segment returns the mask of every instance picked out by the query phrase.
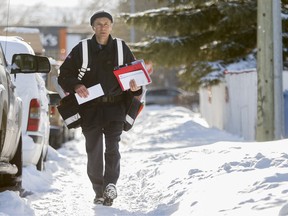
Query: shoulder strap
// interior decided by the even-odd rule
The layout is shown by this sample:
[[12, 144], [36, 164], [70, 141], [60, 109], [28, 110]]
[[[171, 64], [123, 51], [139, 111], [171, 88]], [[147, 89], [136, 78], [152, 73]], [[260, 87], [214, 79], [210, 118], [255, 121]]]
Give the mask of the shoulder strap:
[[122, 40], [118, 38], [116, 38], [117, 44], [118, 58], [118, 66], [122, 65], [124, 64], [123, 51], [123, 47]]
[[83, 59], [82, 64], [82, 68], [87, 68], [88, 66], [88, 39], [85, 39], [81, 41], [82, 45], [82, 55]]
[[82, 65], [80, 69], [79, 68], [78, 80], [82, 80], [83, 76], [85, 75], [86, 71], [88, 71], [91, 69], [89, 68], [88, 67], [88, 52], [89, 54], [88, 49], [88, 40], [90, 39], [85, 39], [81, 41], [82, 47]]
[[[89, 53], [88, 48], [88, 40], [90, 39], [85, 39], [81, 41], [82, 47], [82, 65], [80, 69], [79, 68], [78, 80], [82, 80], [86, 72], [86, 71], [90, 71], [90, 68], [88, 68]], [[118, 57], [118, 66], [123, 65], [124, 63], [123, 45], [122, 40], [118, 38], [116, 38], [117, 45]]]

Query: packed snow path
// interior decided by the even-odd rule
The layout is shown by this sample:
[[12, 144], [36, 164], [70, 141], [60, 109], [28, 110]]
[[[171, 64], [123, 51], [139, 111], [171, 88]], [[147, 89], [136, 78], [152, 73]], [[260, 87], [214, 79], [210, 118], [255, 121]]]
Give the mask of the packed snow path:
[[[122, 158], [121, 161], [121, 175], [117, 186], [119, 195], [112, 207], [104, 207], [93, 205], [94, 193], [92, 190], [91, 184], [86, 173], [86, 162], [85, 141], [82, 135], [78, 135], [78, 141], [74, 141], [66, 143], [63, 148], [58, 150], [59, 154], [50, 152], [50, 159], [46, 164], [47, 170], [51, 170], [52, 177], [50, 187], [47, 183], [49, 190], [39, 197], [39, 193], [29, 196], [28, 198], [36, 215], [65, 215], [69, 216], [84, 215], [151, 215], [171, 215], [177, 208], [177, 204], [176, 200], [184, 194], [183, 187], [185, 187], [177, 177], [176, 175], [174, 183], [165, 182], [171, 178], [156, 180], [161, 182], [151, 182], [151, 178], [156, 179], [159, 171], [157, 164], [167, 163], [171, 160], [175, 160], [173, 152], [177, 149], [206, 144], [210, 144], [222, 140], [233, 140], [238, 139], [224, 132], [218, 130], [206, 128], [196, 123], [191, 121], [192, 116], [196, 122], [199, 115], [188, 112], [185, 108], [174, 108], [172, 115], [170, 108], [159, 113], [159, 108], [150, 109], [149, 113], [144, 112], [131, 132], [127, 133], [123, 133], [121, 145]], [[170, 174], [184, 167], [179, 166], [166, 167], [172, 170]], [[174, 187], [175, 191], [166, 190], [165, 187]], [[191, 184], [192, 182], [186, 179], [184, 184]], [[190, 170], [183, 169], [182, 172], [187, 172]], [[42, 178], [38, 181], [47, 181]], [[202, 123], [199, 117], [199, 123]], [[162, 203], [163, 206], [157, 206]], [[157, 185], [160, 183], [161, 188]], [[38, 190], [36, 188], [31, 191]]]

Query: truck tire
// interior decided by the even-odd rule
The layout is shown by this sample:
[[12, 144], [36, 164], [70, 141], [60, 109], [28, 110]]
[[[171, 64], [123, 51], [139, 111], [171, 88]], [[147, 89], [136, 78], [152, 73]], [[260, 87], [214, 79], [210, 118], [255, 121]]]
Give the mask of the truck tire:
[[17, 149], [15, 154], [13, 158], [10, 162], [12, 164], [16, 165], [18, 170], [18, 171], [15, 175], [11, 175], [7, 174], [0, 175], [1, 182], [0, 186], [3, 188], [7, 189], [20, 191], [22, 188], [22, 136], [20, 136]]

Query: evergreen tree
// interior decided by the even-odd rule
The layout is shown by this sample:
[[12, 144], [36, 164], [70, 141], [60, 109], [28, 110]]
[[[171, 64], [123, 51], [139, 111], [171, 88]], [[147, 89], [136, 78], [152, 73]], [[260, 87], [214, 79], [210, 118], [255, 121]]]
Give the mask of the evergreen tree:
[[[197, 89], [200, 84], [208, 80], [214, 82], [219, 80], [226, 65], [232, 63], [245, 59], [252, 56], [255, 60], [256, 55], [257, 35], [257, 0], [169, 0], [169, 7], [151, 10], [133, 14], [126, 14], [122, 16], [129, 24], [145, 27], [146, 30], [151, 32], [157, 30], [156, 34], [145, 39], [144, 41], [133, 44], [132, 47], [135, 53], [145, 59], [151, 59], [154, 63], [167, 66], [182, 66], [183, 68], [179, 74], [181, 80], [185, 89]], [[287, 0], [283, 0], [283, 12], [286, 13], [286, 9]], [[287, 42], [284, 37], [284, 43], [286, 46]], [[285, 19], [282, 26], [285, 26]]]

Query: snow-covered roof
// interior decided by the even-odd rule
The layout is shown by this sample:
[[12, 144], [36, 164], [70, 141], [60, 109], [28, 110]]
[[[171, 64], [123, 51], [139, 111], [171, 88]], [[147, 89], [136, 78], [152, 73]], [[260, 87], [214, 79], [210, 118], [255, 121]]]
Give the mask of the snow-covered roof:
[[243, 71], [251, 70], [252, 68], [254, 71], [257, 66], [257, 62], [254, 56], [251, 54], [252, 55], [248, 55], [245, 59], [239, 61], [225, 66], [225, 71], [231, 72], [235, 72], [235, 73]]
[[35, 54], [34, 51], [31, 46], [20, 38], [11, 36], [0, 36], [0, 42], [4, 51], [6, 58], [6, 59], [10, 65], [11, 64], [12, 58], [12, 56], [16, 53], [24, 53]]
[[20, 33], [24, 34], [22, 33], [29, 34], [39, 34], [40, 32], [38, 28], [34, 28], [18, 27], [7, 27], [2, 31], [7, 32]]

